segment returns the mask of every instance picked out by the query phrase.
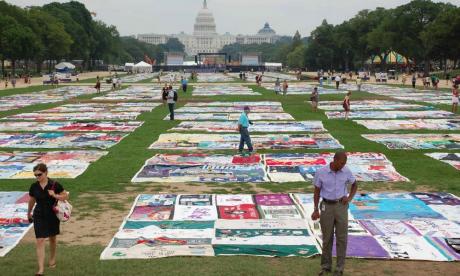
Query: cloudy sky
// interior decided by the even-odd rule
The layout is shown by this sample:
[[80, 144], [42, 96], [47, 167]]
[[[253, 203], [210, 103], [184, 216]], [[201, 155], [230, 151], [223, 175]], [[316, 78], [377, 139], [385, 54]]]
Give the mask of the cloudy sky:
[[[302, 36], [306, 36], [325, 19], [330, 23], [337, 24], [352, 17], [359, 11], [363, 9], [374, 9], [378, 7], [392, 8], [410, 2], [410, 0], [208, 0], [208, 8], [213, 12], [216, 22], [218, 34], [228, 32], [235, 34], [254, 34], [262, 27], [265, 22], [269, 22], [272, 27], [280, 35], [293, 35], [298, 29]], [[196, 15], [202, 6], [203, 0], [81, 0], [89, 10], [97, 14], [96, 19], [116, 26], [121, 35], [132, 35], [143, 33], [174, 34], [183, 31], [187, 33], [193, 33], [193, 26]], [[18, 6], [41, 5], [51, 2], [68, 2], [65, 1], [30, 0], [5, 0]], [[436, 1], [437, 2], [449, 2], [460, 7], [460, 0]]]

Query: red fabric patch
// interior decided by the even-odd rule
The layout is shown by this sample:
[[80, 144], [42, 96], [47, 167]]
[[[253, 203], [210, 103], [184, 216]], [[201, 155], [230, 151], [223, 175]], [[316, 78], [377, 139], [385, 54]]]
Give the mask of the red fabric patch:
[[219, 206], [218, 209], [219, 213], [219, 217], [222, 219], [259, 219], [259, 214], [255, 205], [253, 204], [240, 204], [242, 205], [232, 206]]

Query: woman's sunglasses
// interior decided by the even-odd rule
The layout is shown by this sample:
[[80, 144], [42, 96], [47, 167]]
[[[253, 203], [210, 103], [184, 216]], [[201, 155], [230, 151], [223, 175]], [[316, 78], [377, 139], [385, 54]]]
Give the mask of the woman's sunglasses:
[[40, 177], [44, 174], [42, 173], [37, 173], [39, 174], [34, 174], [35, 177]]

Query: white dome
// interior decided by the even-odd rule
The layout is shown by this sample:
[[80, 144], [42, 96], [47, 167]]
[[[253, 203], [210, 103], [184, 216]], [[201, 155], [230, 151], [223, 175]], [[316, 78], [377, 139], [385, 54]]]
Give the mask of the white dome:
[[204, 0], [203, 5], [203, 7], [199, 12], [196, 18], [194, 26], [194, 35], [213, 35], [217, 34], [215, 21], [213, 15], [211, 11], [207, 9], [207, 4], [206, 0]]

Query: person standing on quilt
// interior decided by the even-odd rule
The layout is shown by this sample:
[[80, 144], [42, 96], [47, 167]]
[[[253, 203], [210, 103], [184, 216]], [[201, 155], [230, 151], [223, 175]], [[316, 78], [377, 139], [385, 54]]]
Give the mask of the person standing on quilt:
[[170, 114], [170, 120], [174, 120], [174, 106], [178, 99], [178, 95], [176, 91], [174, 90], [172, 86], [169, 86], [168, 91], [167, 98], [167, 102]]
[[453, 85], [452, 92], [452, 112], [455, 113], [457, 112], [458, 108], [459, 98], [459, 94], [458, 85]]
[[283, 85], [283, 95], [286, 96], [289, 85], [288, 86], [287, 80], [284, 80]]
[[279, 93], [281, 90], [281, 84], [279, 78], [277, 78], [275, 82], [275, 86], [274, 91], [275, 89], [275, 94], [279, 94]]
[[39, 163], [32, 169], [37, 181], [30, 186], [29, 193], [28, 213], [27, 214], [29, 221], [33, 222], [36, 239], [36, 249], [38, 264], [38, 272], [34, 275], [43, 275], [44, 271], [45, 255], [45, 242], [48, 237], [50, 246], [49, 268], [56, 268], [56, 257], [57, 237], [60, 233], [60, 222], [53, 209], [58, 200], [68, 200], [68, 194], [61, 185], [57, 182], [48, 178], [48, 169], [46, 165], [42, 163]]
[[340, 75], [338, 75], [340, 74], [336, 75], [335, 79], [336, 85], [336, 90], [338, 90], [340, 85], [340, 83], [342, 79]]
[[181, 83], [183, 92], [186, 93], [187, 91], [188, 82], [186, 77], [181, 77]]
[[345, 115], [345, 120], [348, 120], [350, 110], [351, 106], [350, 102], [351, 92], [352, 91], [348, 91], [343, 101], [343, 103], [342, 105], [344, 109]]
[[318, 103], [319, 101], [319, 97], [318, 88], [316, 87], [314, 87], [314, 89], [310, 97], [311, 102], [312, 106], [312, 110], [313, 112], [317, 112]]
[[[321, 270], [319, 275], [324, 275], [332, 271], [332, 250], [335, 232], [337, 259], [336, 269], [333, 275], [343, 275], [347, 247], [348, 231], [348, 209], [349, 205], [357, 191], [357, 183], [355, 178], [349, 169], [345, 166], [347, 161], [347, 156], [345, 152], [340, 151], [335, 154], [332, 162], [327, 166], [321, 168], [316, 171], [314, 179], [314, 211], [311, 216], [312, 220], [320, 219], [323, 242], [321, 261]], [[352, 186], [348, 194], [348, 186]], [[322, 200], [319, 204], [320, 197]]]
[[248, 128], [250, 124], [254, 124], [249, 120], [248, 115], [250, 111], [250, 110], [249, 106], [245, 106], [243, 111], [240, 116], [238, 123], [238, 130], [240, 134], [240, 140], [238, 152], [241, 154], [243, 153], [244, 145], [246, 143], [249, 153], [253, 153], [253, 148], [251, 140], [249, 133]]

